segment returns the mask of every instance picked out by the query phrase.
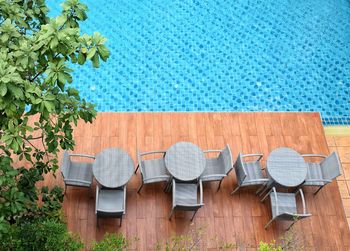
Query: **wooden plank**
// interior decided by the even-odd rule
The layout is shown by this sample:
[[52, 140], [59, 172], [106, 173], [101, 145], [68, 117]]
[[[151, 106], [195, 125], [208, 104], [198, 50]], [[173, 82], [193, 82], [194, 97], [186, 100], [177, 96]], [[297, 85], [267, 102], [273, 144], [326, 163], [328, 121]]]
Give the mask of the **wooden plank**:
[[[76, 141], [75, 152], [83, 152], [89, 154], [96, 154], [108, 147], [120, 147], [128, 151], [136, 163], [136, 149], [147, 151], [169, 148], [173, 144], [180, 140], [192, 141], [203, 149], [221, 149], [226, 143], [230, 144], [234, 161], [239, 153], [263, 152], [264, 156], [263, 165], [271, 150], [284, 146], [293, 148], [301, 153], [320, 153], [327, 154], [329, 151], [320, 118], [319, 113], [148, 113], [99, 113], [92, 125], [79, 122], [74, 134]], [[130, 250], [153, 250], [157, 242], [164, 241], [175, 234], [185, 234], [192, 229], [206, 228], [202, 241], [206, 247], [202, 249], [217, 250], [221, 243], [212, 240], [217, 235], [223, 241], [237, 244], [246, 247], [246, 250], [254, 249], [261, 240], [270, 241], [285, 233], [288, 223], [282, 222], [273, 223], [267, 231], [263, 227], [271, 217], [269, 202], [262, 204], [254, 193], [256, 189], [244, 188], [231, 197], [230, 193], [236, 185], [236, 176], [234, 170], [224, 179], [221, 189], [217, 191], [217, 182], [204, 184], [204, 207], [199, 210], [193, 223], [189, 221], [191, 212], [177, 212], [170, 222], [167, 217], [170, 212], [172, 200], [171, 195], [163, 192], [163, 184], [145, 185], [140, 195], [136, 193], [141, 178], [139, 173], [133, 176], [127, 186], [127, 201], [125, 218], [120, 229], [118, 220], [102, 219], [98, 228], [94, 211], [94, 188], [91, 194], [86, 188], [69, 188], [63, 206], [66, 215], [69, 230], [80, 234], [85, 243], [101, 239], [106, 232], [124, 233], [129, 238], [136, 238], [140, 239], [131, 245]], [[307, 206], [313, 216], [296, 224], [296, 230], [306, 237], [307, 245], [310, 250], [349, 250], [350, 235], [337, 182], [325, 186], [315, 197], [312, 193], [313, 188], [304, 188]], [[334, 146], [339, 148], [342, 162], [348, 163], [348, 138], [332, 140]], [[55, 184], [63, 186], [62, 179], [58, 176], [56, 180], [48, 175], [43, 183], [51, 186]], [[343, 187], [348, 184], [343, 180]]]

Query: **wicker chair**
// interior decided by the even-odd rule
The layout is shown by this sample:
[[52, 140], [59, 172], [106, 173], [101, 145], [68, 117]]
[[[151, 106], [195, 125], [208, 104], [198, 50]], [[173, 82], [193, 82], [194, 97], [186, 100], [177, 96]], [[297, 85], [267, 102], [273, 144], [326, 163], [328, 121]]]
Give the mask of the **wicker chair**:
[[[135, 174], [140, 167], [141, 177], [141, 184], [138, 190], [139, 194], [144, 184], [148, 184], [162, 182], [168, 182], [170, 178], [170, 176], [165, 166], [164, 156], [165, 156], [165, 151], [158, 151], [146, 152], [142, 153], [138, 151], [137, 150], [138, 165], [135, 171]], [[160, 154], [164, 155], [161, 158], [157, 158], [145, 160], [142, 160], [142, 157], [151, 154]]]
[[[172, 181], [173, 196], [172, 203], [172, 208], [171, 212], [169, 216], [170, 221], [175, 210], [194, 211], [191, 221], [192, 221], [196, 214], [199, 208], [203, 207], [203, 189], [201, 179], [197, 182], [184, 182], [176, 181], [174, 178]], [[199, 195], [198, 192], [198, 187], [199, 189]]]
[[97, 186], [96, 191], [96, 200], [95, 213], [97, 217], [97, 226], [99, 217], [106, 217], [119, 218], [120, 222], [119, 227], [122, 223], [122, 217], [125, 213], [126, 197], [126, 186], [118, 188], [112, 188], [114, 189], [102, 187]]
[[[248, 154], [244, 155], [240, 153], [239, 154], [237, 160], [235, 163], [234, 168], [236, 173], [237, 179], [237, 187], [231, 192], [231, 196], [232, 195], [236, 192], [242, 187], [249, 186], [254, 186], [258, 185], [262, 186], [258, 189], [257, 193], [267, 184], [269, 180], [265, 178], [262, 171], [261, 160], [263, 156], [262, 154]], [[254, 161], [251, 161], [247, 162], [243, 160], [247, 157], [258, 157], [258, 159]]]
[[91, 188], [93, 178], [92, 167], [92, 163], [72, 161], [70, 157], [82, 157], [86, 158], [95, 159], [95, 157], [90, 155], [80, 154], [72, 154], [65, 151], [63, 157], [62, 165], [61, 166], [61, 170], [65, 186], [64, 195], [66, 192], [67, 186], [71, 186], [84, 187]]
[[305, 154], [301, 156], [305, 157], [322, 158], [322, 161], [318, 162], [307, 162], [308, 166], [307, 178], [303, 184], [303, 186], [316, 186], [320, 187], [314, 192], [315, 195], [327, 184], [332, 182], [332, 180], [341, 175], [341, 169], [342, 169], [338, 154], [334, 152], [327, 156], [316, 154]]
[[206, 161], [206, 166], [204, 171], [200, 178], [203, 182], [214, 181], [219, 181], [218, 190], [220, 189], [222, 181], [230, 172], [233, 168], [233, 163], [231, 151], [229, 145], [225, 145], [227, 146], [222, 150], [208, 150], [203, 152], [206, 153], [211, 153], [215, 152], [219, 153], [218, 157], [212, 158], [207, 158]]
[[[287, 228], [289, 229], [297, 221], [304, 218], [311, 216], [311, 214], [308, 214], [306, 210], [306, 206], [303, 192], [300, 188], [296, 193], [283, 193], [277, 192], [275, 187], [272, 188], [264, 197], [260, 202], [264, 202], [267, 197], [270, 197], [271, 206], [272, 214], [272, 218], [265, 226], [265, 230], [274, 220], [292, 221], [292, 224]], [[298, 213], [296, 198], [298, 194], [300, 194], [302, 205], [302, 213]]]

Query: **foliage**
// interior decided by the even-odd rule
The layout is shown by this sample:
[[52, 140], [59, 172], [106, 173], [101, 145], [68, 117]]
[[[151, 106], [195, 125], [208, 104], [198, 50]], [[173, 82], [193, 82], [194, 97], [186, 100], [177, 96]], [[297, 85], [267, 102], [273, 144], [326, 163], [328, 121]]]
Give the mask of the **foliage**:
[[273, 251], [292, 250], [296, 250], [301, 251], [299, 250], [304, 250], [305, 246], [304, 245], [304, 239], [295, 231], [294, 227], [292, 227], [281, 236], [280, 237], [277, 242], [275, 240], [269, 243], [261, 241], [259, 244], [259, 250], [262, 251]]
[[281, 246], [276, 246], [275, 240], [270, 243], [262, 242], [262, 240], [259, 244], [259, 251], [281, 251], [283, 250]]
[[200, 227], [197, 229], [190, 229], [188, 233], [183, 235], [176, 235], [170, 238], [170, 240], [165, 240], [165, 242], [164, 243], [158, 242], [156, 245], [156, 250], [176, 251], [195, 250], [200, 250], [202, 242], [202, 238], [205, 232], [205, 228], [204, 227]]
[[[80, 98], [78, 91], [66, 84], [73, 82], [71, 64], [82, 64], [91, 60], [93, 67], [98, 67], [100, 60], [106, 61], [109, 56], [109, 51], [105, 45], [106, 39], [96, 32], [91, 35], [80, 33], [79, 22], [86, 20], [87, 6], [76, 0], [67, 0], [62, 3], [62, 11], [60, 15], [52, 18], [48, 18], [48, 9], [44, 0], [0, 0], [0, 154], [0, 215], [4, 217], [2, 222], [6, 221], [14, 223], [18, 217], [37, 213], [46, 214], [59, 208], [63, 198], [62, 191], [58, 188], [49, 189], [45, 187], [40, 190], [36, 189], [36, 184], [43, 179], [43, 175], [50, 172], [54, 173], [58, 168], [57, 156], [59, 149], [73, 149], [74, 145], [73, 134], [73, 126], [80, 119], [91, 123], [96, 114], [93, 105]], [[33, 116], [35, 123], [30, 122]]]
[[21, 221], [11, 225], [7, 223], [6, 225], [6, 231], [2, 231], [0, 246], [0, 250], [17, 251], [26, 251], [30, 250], [41, 251], [73, 251], [82, 249], [83, 245], [79, 237], [68, 232], [65, 224], [57, 220], [46, 217], [42, 218], [25, 219], [27, 221]]
[[124, 235], [120, 234], [113, 234], [107, 233], [101, 241], [97, 242], [93, 242], [91, 251], [119, 251], [126, 250], [130, 245], [131, 241], [126, 239]]

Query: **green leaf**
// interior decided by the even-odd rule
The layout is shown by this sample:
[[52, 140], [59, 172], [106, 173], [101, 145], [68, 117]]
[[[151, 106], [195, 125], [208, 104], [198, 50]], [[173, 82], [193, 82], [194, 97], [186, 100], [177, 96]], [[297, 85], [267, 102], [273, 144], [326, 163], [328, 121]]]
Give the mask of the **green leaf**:
[[98, 68], [99, 66], [99, 58], [97, 54], [95, 54], [92, 59], [92, 61], [93, 67]]
[[79, 52], [78, 57], [78, 64], [83, 65], [85, 63], [86, 59], [83, 53], [81, 52]]
[[102, 45], [98, 46], [98, 51], [100, 56], [103, 61], [106, 61], [110, 55], [110, 52], [106, 46]]
[[10, 84], [9, 86], [8, 84], [8, 88], [11, 92], [16, 98], [23, 98], [24, 96], [23, 97], [23, 93], [22, 89], [14, 85]]
[[95, 48], [97, 47], [94, 47], [90, 48], [87, 54], [87, 55], [86, 59], [89, 60], [95, 55], [97, 49]]
[[7, 91], [7, 87], [6, 84], [0, 84], [0, 96], [2, 96], [2, 97], [6, 95]]

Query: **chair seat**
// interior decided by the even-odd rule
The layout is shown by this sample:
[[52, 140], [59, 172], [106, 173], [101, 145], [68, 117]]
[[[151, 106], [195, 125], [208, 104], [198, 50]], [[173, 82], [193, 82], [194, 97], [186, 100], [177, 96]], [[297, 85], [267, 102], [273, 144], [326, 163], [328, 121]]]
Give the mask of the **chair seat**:
[[[271, 208], [273, 217], [277, 217], [276, 216], [287, 213], [292, 214], [297, 214], [297, 209], [296, 198], [294, 193], [281, 193], [277, 192], [277, 205], [275, 199], [275, 194], [273, 193], [270, 194]], [[277, 214], [277, 206], [278, 208], [278, 215]]]
[[180, 205], [187, 206], [191, 205], [195, 206], [198, 205], [197, 196], [197, 184], [181, 183], [176, 183], [176, 188], [175, 195], [176, 193], [175, 201], [175, 205], [178, 206], [182, 206]]
[[141, 162], [141, 166], [144, 183], [159, 182], [164, 181], [168, 181], [169, 177], [170, 177], [169, 174], [166, 169], [165, 164], [164, 158], [159, 158], [157, 159], [145, 160]]
[[226, 176], [226, 173], [224, 164], [222, 161], [222, 159], [216, 158], [207, 158], [206, 161], [206, 166], [201, 178], [202, 181], [206, 181], [221, 180], [223, 176]]
[[97, 211], [113, 213], [114, 212], [124, 212], [124, 191], [122, 190], [105, 190], [101, 189], [99, 192], [97, 206]]
[[308, 164], [307, 173], [306, 179], [303, 185], [314, 186], [321, 186], [325, 185], [325, 182], [312, 182], [307, 180], [314, 179], [323, 179], [323, 176], [320, 164], [318, 163], [314, 163], [310, 162], [312, 163], [306, 163]]
[[[71, 161], [69, 170], [68, 175], [68, 176], [64, 178], [67, 179], [66, 184], [69, 185], [81, 186], [90, 187], [93, 179], [92, 164], [93, 163], [77, 162]], [[82, 180], [88, 182], [89, 182], [89, 184], [78, 182], [80, 181], [69, 181], [70, 179], [75, 180]]]
[[264, 179], [264, 178], [261, 165], [259, 161], [253, 161], [251, 162], [244, 162], [244, 167], [247, 174], [247, 175], [242, 185], [243, 185], [246, 183], [248, 183], [252, 185], [256, 184], [257, 185], [267, 183], [264, 181], [253, 181], [259, 179]]

